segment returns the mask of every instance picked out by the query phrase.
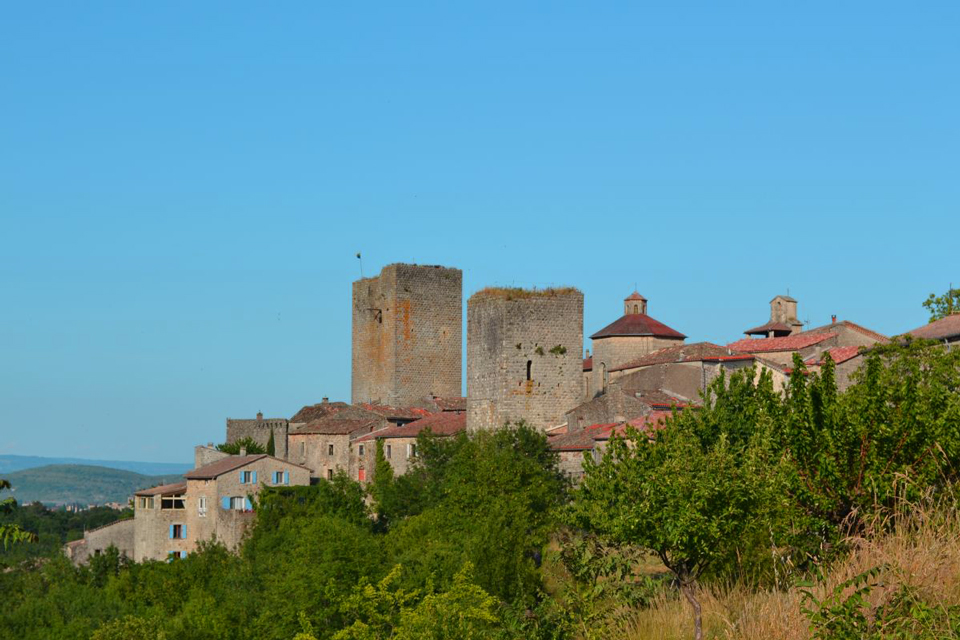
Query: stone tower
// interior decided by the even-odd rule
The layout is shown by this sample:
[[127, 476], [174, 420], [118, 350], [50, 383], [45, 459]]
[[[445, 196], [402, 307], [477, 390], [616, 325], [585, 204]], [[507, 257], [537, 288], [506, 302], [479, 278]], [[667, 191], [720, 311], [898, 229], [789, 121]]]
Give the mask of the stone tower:
[[353, 282], [352, 351], [352, 403], [370, 402], [398, 406], [416, 405], [427, 395], [458, 397], [462, 396], [462, 271], [454, 268], [400, 264], [392, 264], [383, 268], [378, 276]]
[[535, 427], [542, 429], [561, 424], [565, 414], [582, 400], [583, 296], [579, 290], [572, 288], [536, 290], [487, 288], [471, 296], [468, 302], [467, 345], [467, 430], [497, 429], [507, 423], [522, 420]]
[[647, 315], [647, 300], [636, 291], [624, 300], [624, 315], [614, 322], [592, 335], [593, 346], [592, 369], [591, 374], [587, 379], [586, 398], [592, 398], [605, 392], [608, 385], [608, 377], [611, 370], [660, 349], [684, 343], [686, 336]]

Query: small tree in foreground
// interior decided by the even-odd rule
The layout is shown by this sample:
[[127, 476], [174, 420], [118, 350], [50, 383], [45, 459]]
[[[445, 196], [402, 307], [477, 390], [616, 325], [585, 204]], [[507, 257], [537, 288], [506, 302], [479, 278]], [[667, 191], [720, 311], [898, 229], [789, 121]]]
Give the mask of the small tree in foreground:
[[[776, 404], [768, 375], [756, 387], [749, 376], [734, 374], [727, 390], [722, 376], [712, 385], [704, 408], [675, 414], [660, 431], [650, 433], [629, 429], [625, 438], [614, 438], [598, 463], [585, 459], [584, 476], [569, 513], [571, 524], [597, 533], [614, 541], [635, 545], [656, 554], [675, 577], [680, 590], [693, 609], [696, 640], [702, 639], [701, 607], [696, 594], [698, 581], [705, 571], [736, 554], [744, 540], [754, 539], [758, 530], [767, 528], [769, 510], [776, 505], [771, 476], [777, 466], [768, 460], [770, 419], [764, 413]], [[716, 416], [738, 413], [745, 419], [716, 421]]]
[[[37, 538], [36, 534], [23, 530], [19, 525], [13, 524], [0, 524], [0, 541], [6, 550], [10, 544], [29, 542], [35, 542]], [[16, 500], [11, 497], [0, 501], [0, 513], [5, 513], [14, 509], [16, 505]], [[10, 482], [4, 479], [0, 479], [0, 491], [7, 490], [11, 488]]]

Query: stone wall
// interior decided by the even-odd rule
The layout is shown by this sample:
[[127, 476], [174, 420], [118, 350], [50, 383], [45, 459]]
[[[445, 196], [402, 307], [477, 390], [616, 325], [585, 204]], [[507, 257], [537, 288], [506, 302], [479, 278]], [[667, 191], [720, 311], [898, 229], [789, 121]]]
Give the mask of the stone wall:
[[604, 368], [606, 369], [608, 386], [617, 376], [617, 372], [610, 372], [610, 369], [637, 359], [660, 349], [677, 345], [683, 343], [683, 339], [671, 339], [648, 336], [611, 336], [593, 340], [593, 373], [591, 381], [594, 396], [601, 394], [604, 390], [603, 377]]
[[[358, 461], [355, 461], [349, 434], [306, 434], [292, 433], [290, 437], [290, 461], [307, 467], [312, 470], [312, 477], [326, 479], [340, 470], [344, 471], [356, 480], [355, 469]], [[333, 455], [329, 454], [331, 445], [333, 449]]]
[[605, 394], [580, 405], [567, 413], [565, 417], [568, 425], [568, 432], [578, 431], [589, 425], [627, 421], [649, 413], [649, 406], [631, 394], [626, 393], [618, 387], [613, 387]]
[[134, 519], [129, 518], [121, 520], [84, 532], [84, 539], [68, 545], [68, 557], [77, 565], [86, 563], [91, 557], [101, 554], [111, 546], [116, 547], [122, 556], [133, 559], [135, 542]]
[[227, 418], [226, 425], [227, 443], [233, 443], [242, 438], [250, 437], [266, 449], [271, 432], [273, 430], [275, 446], [275, 456], [281, 458], [287, 458], [287, 441], [289, 429], [289, 421], [282, 418], [265, 418], [259, 417], [255, 419], [233, 419]]
[[565, 413], [580, 403], [583, 395], [582, 355], [583, 351], [583, 294], [575, 289], [531, 291], [492, 289], [475, 293], [468, 302], [468, 359], [467, 430], [472, 431], [498, 428], [509, 422], [523, 420], [540, 429], [561, 424]]
[[397, 406], [413, 406], [429, 395], [459, 397], [462, 393], [462, 274], [459, 269], [401, 264], [393, 264], [383, 268], [379, 276], [359, 280], [353, 283], [352, 355], [352, 400], [353, 404], [369, 402]]

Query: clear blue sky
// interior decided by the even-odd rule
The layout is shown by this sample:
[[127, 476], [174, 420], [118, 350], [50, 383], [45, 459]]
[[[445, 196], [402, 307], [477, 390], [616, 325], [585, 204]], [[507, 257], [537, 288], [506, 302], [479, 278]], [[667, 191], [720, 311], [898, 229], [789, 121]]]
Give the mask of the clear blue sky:
[[767, 318], [769, 298], [788, 290], [800, 301], [800, 318], [821, 325], [834, 313], [888, 334], [924, 323], [923, 298], [960, 281], [960, 36], [960, 2], [455, 3], [6, 3], [0, 16], [0, 453], [189, 461], [194, 443], [223, 439], [225, 417], [288, 416], [323, 397], [350, 399], [350, 283], [360, 275], [355, 253], [362, 250], [367, 275], [396, 260], [463, 268], [465, 297], [484, 285], [576, 285], [585, 292], [587, 334], [614, 320], [635, 284], [650, 301], [650, 314], [694, 339], [727, 343]]

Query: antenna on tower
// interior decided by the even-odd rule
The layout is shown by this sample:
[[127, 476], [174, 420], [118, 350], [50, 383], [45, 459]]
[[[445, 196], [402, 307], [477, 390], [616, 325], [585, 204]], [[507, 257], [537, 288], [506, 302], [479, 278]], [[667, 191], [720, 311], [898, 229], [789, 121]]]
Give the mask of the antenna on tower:
[[360, 266], [360, 271], [361, 279], [363, 279], [363, 274], [362, 263], [361, 252], [358, 251], [356, 254], [356, 258], [358, 259]]

